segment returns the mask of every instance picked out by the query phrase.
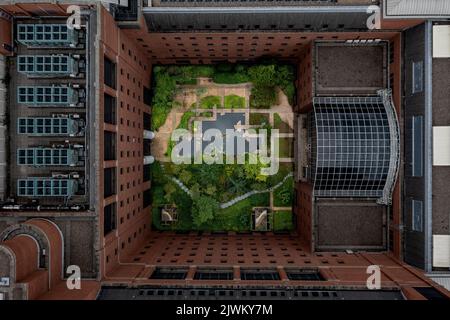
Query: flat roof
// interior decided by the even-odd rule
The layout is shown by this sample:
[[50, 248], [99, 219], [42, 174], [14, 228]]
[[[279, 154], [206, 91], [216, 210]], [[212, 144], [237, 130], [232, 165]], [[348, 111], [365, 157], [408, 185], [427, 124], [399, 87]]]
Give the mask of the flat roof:
[[315, 49], [315, 77], [314, 90], [316, 95], [337, 95], [376, 94], [377, 90], [382, 89], [387, 87], [387, 49], [385, 43], [359, 44], [327, 43], [317, 42]]
[[390, 17], [394, 18], [405, 17], [443, 17], [450, 16], [450, 2], [446, 0], [384, 0], [384, 16], [388, 18]]

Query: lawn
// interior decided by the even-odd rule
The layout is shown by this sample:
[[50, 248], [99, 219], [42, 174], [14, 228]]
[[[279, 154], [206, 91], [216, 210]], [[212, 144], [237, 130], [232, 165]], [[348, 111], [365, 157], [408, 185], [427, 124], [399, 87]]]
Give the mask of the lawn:
[[188, 127], [189, 121], [191, 117], [195, 116], [195, 113], [191, 111], [188, 111], [184, 113], [180, 121], [180, 123], [177, 128], [180, 129], [188, 129]]
[[293, 177], [290, 177], [285, 181], [281, 187], [274, 191], [274, 196], [273, 200], [274, 202], [274, 206], [279, 207], [288, 207], [292, 206], [293, 196], [294, 184]]
[[290, 231], [294, 229], [292, 211], [275, 211], [273, 214], [273, 230], [276, 231]]
[[292, 133], [293, 131], [287, 123], [282, 121], [282, 120], [279, 114], [278, 113], [274, 113], [274, 129], [278, 129], [280, 133]]
[[220, 108], [221, 108], [222, 100], [221, 102], [221, 97], [217, 96], [206, 96], [201, 99], [199, 104], [200, 108], [205, 109], [213, 109], [213, 107]]
[[209, 230], [216, 231], [250, 231], [250, 223], [252, 208], [256, 206], [269, 206], [269, 193], [265, 193], [261, 194], [254, 195], [228, 208], [219, 210], [215, 217], [214, 221], [210, 225], [205, 227]]
[[250, 117], [249, 119], [250, 125], [267, 125], [270, 123], [269, 118], [269, 114], [267, 113], [250, 113]]
[[289, 138], [283, 137], [281, 138], [279, 138], [279, 156], [282, 158], [291, 158], [294, 156], [293, 151], [293, 138]]
[[224, 97], [224, 108], [229, 109], [241, 109], [245, 108], [245, 98], [240, 96], [234, 95], [228, 95]]

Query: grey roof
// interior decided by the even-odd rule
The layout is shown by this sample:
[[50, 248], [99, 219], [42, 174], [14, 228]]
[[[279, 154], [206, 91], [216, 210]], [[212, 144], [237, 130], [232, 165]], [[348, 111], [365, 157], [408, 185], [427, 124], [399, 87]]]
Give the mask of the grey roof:
[[450, 1], [446, 0], [385, 0], [385, 11], [384, 13], [386, 17], [399, 17], [403, 16], [408, 17], [443, 17], [450, 16]]
[[274, 7], [229, 7], [225, 8], [203, 7], [145, 7], [143, 11], [150, 31], [167, 31], [188, 29], [195, 30], [234, 30], [238, 29], [283, 30], [301, 30], [306, 29], [319, 31], [323, 28], [331, 30], [339, 29], [352, 30], [367, 30], [366, 24], [368, 16], [367, 6], [329, 6], [307, 7], [301, 6], [291, 7], [272, 6]]

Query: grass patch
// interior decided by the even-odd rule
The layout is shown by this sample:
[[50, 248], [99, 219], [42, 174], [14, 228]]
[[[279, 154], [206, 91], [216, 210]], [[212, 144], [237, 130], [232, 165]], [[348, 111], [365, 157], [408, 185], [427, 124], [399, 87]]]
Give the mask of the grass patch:
[[294, 229], [292, 211], [275, 211], [273, 214], [273, 227], [274, 231], [290, 231]]
[[228, 208], [219, 210], [215, 217], [214, 221], [208, 226], [206, 226], [207, 230], [216, 231], [250, 231], [250, 223], [252, 208], [258, 206], [268, 206], [270, 202], [269, 193], [265, 193], [263, 194], [257, 194], [250, 197]]
[[211, 117], [213, 116], [213, 112], [211, 112], [207, 111], [209, 112], [204, 112], [200, 113], [200, 116], [205, 117]]
[[293, 157], [293, 138], [279, 138], [279, 156], [283, 158], [289, 158]]
[[278, 113], [274, 113], [274, 129], [278, 129], [280, 133], [292, 133], [293, 131], [287, 123], [283, 121]]
[[279, 207], [292, 207], [294, 184], [293, 177], [289, 177], [283, 184], [282, 186], [275, 190], [273, 196], [274, 206]]
[[176, 127], [179, 129], [188, 129], [188, 127], [189, 121], [191, 117], [195, 116], [195, 113], [191, 111], [188, 111], [183, 114], [183, 115], [178, 126]]
[[228, 95], [224, 97], [224, 108], [229, 109], [233, 109], [233, 108], [237, 109], [241, 109], [245, 108], [245, 98], [240, 96], [235, 95], [231, 94], [233, 95]]
[[250, 125], [259, 125], [264, 126], [262, 125], [267, 125], [270, 123], [269, 120], [269, 114], [263, 113], [250, 113], [250, 117], [249, 119]]
[[206, 96], [201, 99], [199, 104], [200, 108], [205, 109], [213, 109], [213, 107], [220, 108], [221, 108], [221, 97], [217, 96]]

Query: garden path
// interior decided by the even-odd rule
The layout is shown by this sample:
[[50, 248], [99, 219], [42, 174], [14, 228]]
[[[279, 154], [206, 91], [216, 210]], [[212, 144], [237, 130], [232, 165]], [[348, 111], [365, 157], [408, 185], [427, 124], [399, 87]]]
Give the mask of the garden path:
[[276, 105], [271, 107], [270, 111], [273, 113], [278, 113], [283, 122], [287, 123], [291, 129], [294, 129], [294, 114], [292, 108], [292, 107], [289, 103], [288, 99], [284, 92], [280, 89], [278, 89], [278, 102], [280, 102]]

